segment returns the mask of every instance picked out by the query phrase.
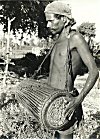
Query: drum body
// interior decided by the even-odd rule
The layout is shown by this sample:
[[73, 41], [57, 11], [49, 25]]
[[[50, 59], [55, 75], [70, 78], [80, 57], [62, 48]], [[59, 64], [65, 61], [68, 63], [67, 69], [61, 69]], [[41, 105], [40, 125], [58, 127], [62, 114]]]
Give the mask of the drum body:
[[64, 115], [65, 111], [65, 110], [69, 102], [68, 99], [70, 97], [69, 93], [65, 90], [64, 91], [59, 89], [52, 88], [48, 85], [45, 83], [38, 81], [37, 81], [33, 79], [27, 79], [25, 80], [24, 80], [17, 86], [16, 91], [16, 98], [18, 101], [20, 103], [33, 114], [38, 121], [44, 126], [50, 130], [60, 130], [68, 123], [68, 119], [67, 121]]

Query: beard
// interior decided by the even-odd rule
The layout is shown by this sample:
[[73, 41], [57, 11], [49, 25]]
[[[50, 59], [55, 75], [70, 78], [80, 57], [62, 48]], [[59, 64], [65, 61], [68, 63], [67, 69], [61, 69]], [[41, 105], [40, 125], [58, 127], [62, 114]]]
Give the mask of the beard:
[[63, 27], [61, 30], [53, 29], [48, 29], [48, 32], [51, 37], [52, 35], [52, 38], [56, 38], [55, 37], [60, 35], [63, 29]]

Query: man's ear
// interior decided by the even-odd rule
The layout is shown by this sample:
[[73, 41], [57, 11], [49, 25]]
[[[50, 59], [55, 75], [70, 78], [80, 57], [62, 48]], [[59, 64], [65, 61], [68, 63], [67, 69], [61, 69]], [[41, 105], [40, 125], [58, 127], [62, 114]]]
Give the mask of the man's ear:
[[61, 18], [64, 23], [68, 22], [67, 21], [67, 17], [64, 16], [62, 17]]
[[69, 23], [70, 22], [68, 18], [64, 16], [63, 18], [64, 26], [66, 27]]

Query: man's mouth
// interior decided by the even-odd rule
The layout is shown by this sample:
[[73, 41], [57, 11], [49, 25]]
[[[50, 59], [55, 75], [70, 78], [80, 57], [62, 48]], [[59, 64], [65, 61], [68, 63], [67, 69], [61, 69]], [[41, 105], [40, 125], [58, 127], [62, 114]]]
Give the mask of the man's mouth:
[[54, 29], [50, 29], [51, 34], [52, 33], [56, 31]]
[[49, 29], [50, 32], [55, 31], [53, 29]]

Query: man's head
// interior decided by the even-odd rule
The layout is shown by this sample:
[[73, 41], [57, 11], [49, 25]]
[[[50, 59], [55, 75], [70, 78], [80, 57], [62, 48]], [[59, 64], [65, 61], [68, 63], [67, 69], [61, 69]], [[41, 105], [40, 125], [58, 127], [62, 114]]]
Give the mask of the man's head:
[[71, 9], [70, 10], [69, 5], [63, 2], [59, 1], [55, 1], [47, 5], [44, 12], [45, 12], [46, 19], [47, 23], [47, 26], [52, 34], [54, 35], [60, 33], [67, 24], [68, 26], [69, 21], [72, 20]]

